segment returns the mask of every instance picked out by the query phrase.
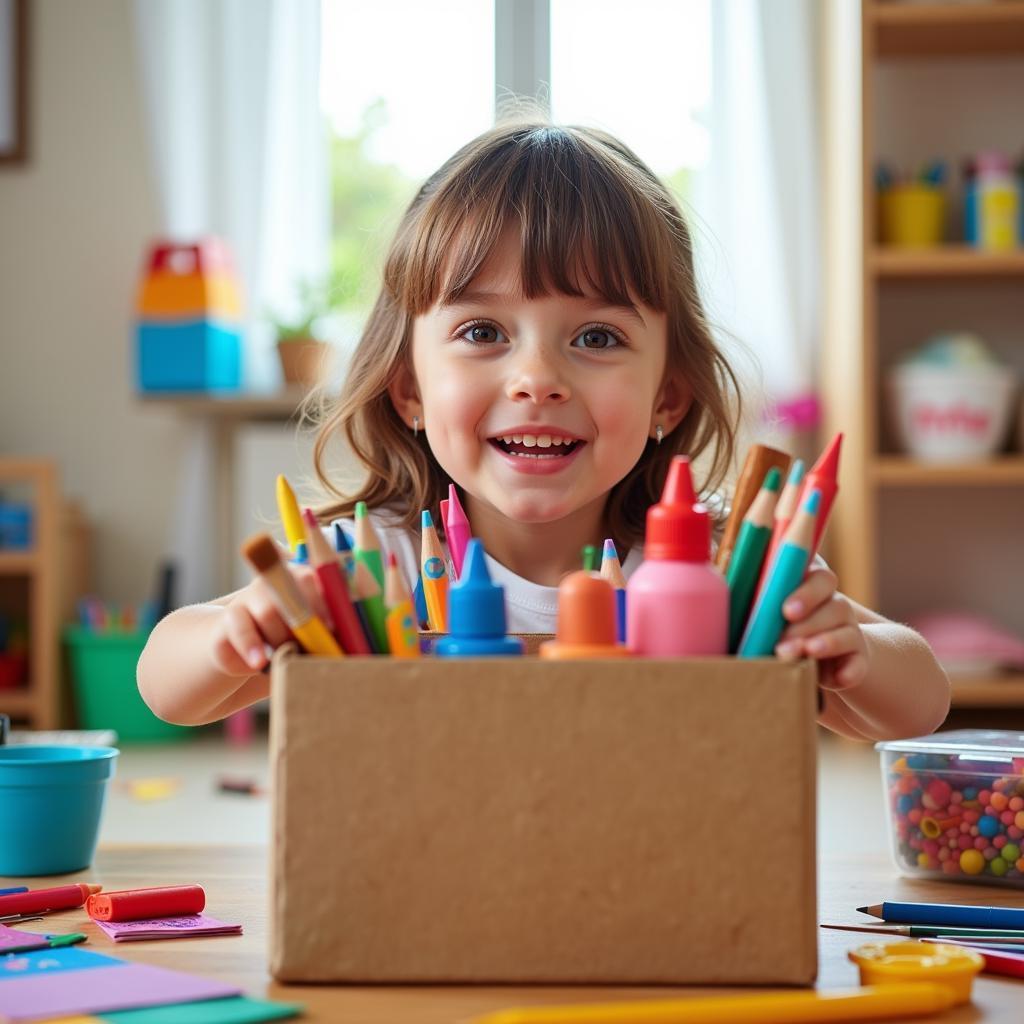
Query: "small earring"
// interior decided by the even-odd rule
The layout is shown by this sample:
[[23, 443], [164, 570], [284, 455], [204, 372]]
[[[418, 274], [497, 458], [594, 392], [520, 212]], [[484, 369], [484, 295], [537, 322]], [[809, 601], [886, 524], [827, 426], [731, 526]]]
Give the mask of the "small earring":
[[656, 442], [659, 446], [662, 442], [664, 434], [663, 429], [661, 424], [656, 424], [655, 431]]
[[413, 415], [413, 430], [414, 438], [419, 436], [418, 435], [420, 427], [420, 419], [418, 415]]

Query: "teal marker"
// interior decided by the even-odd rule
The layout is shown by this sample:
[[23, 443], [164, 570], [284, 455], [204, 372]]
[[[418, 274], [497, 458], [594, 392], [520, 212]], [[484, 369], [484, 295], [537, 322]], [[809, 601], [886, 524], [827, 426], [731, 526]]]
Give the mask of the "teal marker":
[[786, 625], [782, 609], [786, 600], [802, 583], [810, 561], [816, 521], [821, 501], [821, 491], [813, 490], [794, 518], [777, 553], [762, 593], [757, 601], [739, 646], [738, 655], [742, 658], [768, 657], [772, 655]]

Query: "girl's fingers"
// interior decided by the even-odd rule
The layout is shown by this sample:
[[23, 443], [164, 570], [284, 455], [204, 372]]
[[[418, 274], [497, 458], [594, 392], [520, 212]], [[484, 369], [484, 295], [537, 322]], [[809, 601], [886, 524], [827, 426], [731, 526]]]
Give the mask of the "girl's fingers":
[[827, 568], [815, 568], [810, 571], [802, 584], [792, 593], [783, 606], [783, 614], [788, 621], [799, 621], [811, 611], [828, 600], [837, 591], [838, 579], [834, 572]]
[[805, 618], [788, 626], [781, 637], [783, 641], [807, 637], [839, 628], [850, 623], [852, 619], [852, 610], [843, 597], [834, 594], [831, 598], [818, 607]]
[[855, 625], [849, 625], [810, 637], [803, 641], [805, 649], [809, 655], [817, 659], [836, 658], [844, 655], [864, 652], [864, 644], [860, 629]]
[[247, 671], [258, 671], [265, 665], [264, 639], [252, 614], [243, 604], [232, 604], [225, 609], [225, 627], [223, 637], [216, 647], [215, 656], [224, 669], [233, 674], [243, 674]]

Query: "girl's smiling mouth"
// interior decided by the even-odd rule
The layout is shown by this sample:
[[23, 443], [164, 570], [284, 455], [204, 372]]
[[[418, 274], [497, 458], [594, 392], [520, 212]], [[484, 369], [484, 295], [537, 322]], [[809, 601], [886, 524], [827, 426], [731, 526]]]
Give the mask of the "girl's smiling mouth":
[[529, 472], [546, 472], [557, 471], [572, 462], [587, 442], [580, 438], [554, 428], [533, 427], [529, 429], [514, 428], [488, 438], [488, 443], [501, 455], [503, 460], [517, 470]]

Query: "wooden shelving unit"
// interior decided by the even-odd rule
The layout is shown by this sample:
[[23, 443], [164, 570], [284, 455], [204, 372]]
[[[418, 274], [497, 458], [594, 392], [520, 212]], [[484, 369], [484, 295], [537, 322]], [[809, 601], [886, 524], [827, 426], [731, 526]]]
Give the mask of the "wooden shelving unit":
[[58, 491], [56, 466], [49, 461], [7, 458], [0, 458], [0, 488], [15, 485], [28, 488], [31, 493], [33, 547], [27, 551], [9, 550], [0, 552], [0, 596], [6, 603], [19, 594], [24, 594], [24, 611], [28, 625], [29, 653], [29, 677], [26, 685], [17, 689], [0, 689], [0, 712], [38, 729], [54, 729], [59, 723], [57, 672], [58, 632]]
[[[858, 151], [826, 125], [826, 194], [834, 205], [852, 200], [859, 189], [859, 211], [834, 214], [827, 230], [837, 268], [831, 282], [830, 317], [846, 317], [852, 326], [831, 327], [831, 349], [826, 359], [827, 427], [846, 430], [843, 504], [833, 522], [831, 555], [846, 589], [856, 599], [889, 615], [910, 614], [903, 580], [921, 570], [921, 546], [914, 547], [911, 524], [920, 509], [927, 509], [929, 534], [948, 538], [948, 547], [985, 542], [988, 562], [1005, 583], [1014, 551], [1021, 553], [1021, 532], [1002, 518], [1002, 555], [992, 558], [992, 538], [985, 535], [986, 505], [979, 503], [976, 522], [963, 522], [976, 488], [984, 488], [989, 502], [1018, 503], [1024, 490], [1024, 453], [1007, 453], [984, 462], [958, 465], [928, 465], [891, 452], [882, 423], [883, 376], [895, 353], [889, 346], [917, 340], [910, 323], [933, 324], [931, 306], [964, 311], [964, 330], [983, 313], [986, 324], [1018, 317], [1024, 298], [1024, 250], [992, 254], [958, 243], [917, 250], [882, 247], [876, 237], [874, 169], [880, 159], [922, 160], [939, 155], [955, 162], [980, 144], [977, 131], [969, 142], [961, 90], [965, 82], [999, 81], [1015, 67], [1003, 88], [1015, 92], [1024, 71], [1024, 1], [931, 3], [861, 0], [859, 97], [855, 97], [856, 66], [847, 60], [845, 71], [831, 72], [825, 102], [851, 119], [859, 99], [861, 137]], [[987, 708], [1024, 707], [1024, 673], [954, 679], [954, 705]], [[987, 146], [1020, 147], [1019, 122], [1002, 107], [985, 122]], [[926, 578], [940, 581], [946, 592], [923, 595], [938, 607], [971, 607], [963, 593], [978, 595], [955, 574], [932, 573]], [[829, 60], [841, 65], [843, 41], [833, 22]], [[1016, 610], [1024, 605], [1024, 580], [1014, 580], [1009, 602]], [[929, 118], [924, 104], [948, 110], [949, 118]], [[900, 591], [903, 608], [887, 608], [885, 597]], [[848, 294], [859, 269], [860, 301]], [[986, 108], [983, 95], [973, 94], [973, 111]], [[945, 559], [944, 540], [935, 543], [935, 560]], [[916, 553], [898, 561], [904, 546]]]

